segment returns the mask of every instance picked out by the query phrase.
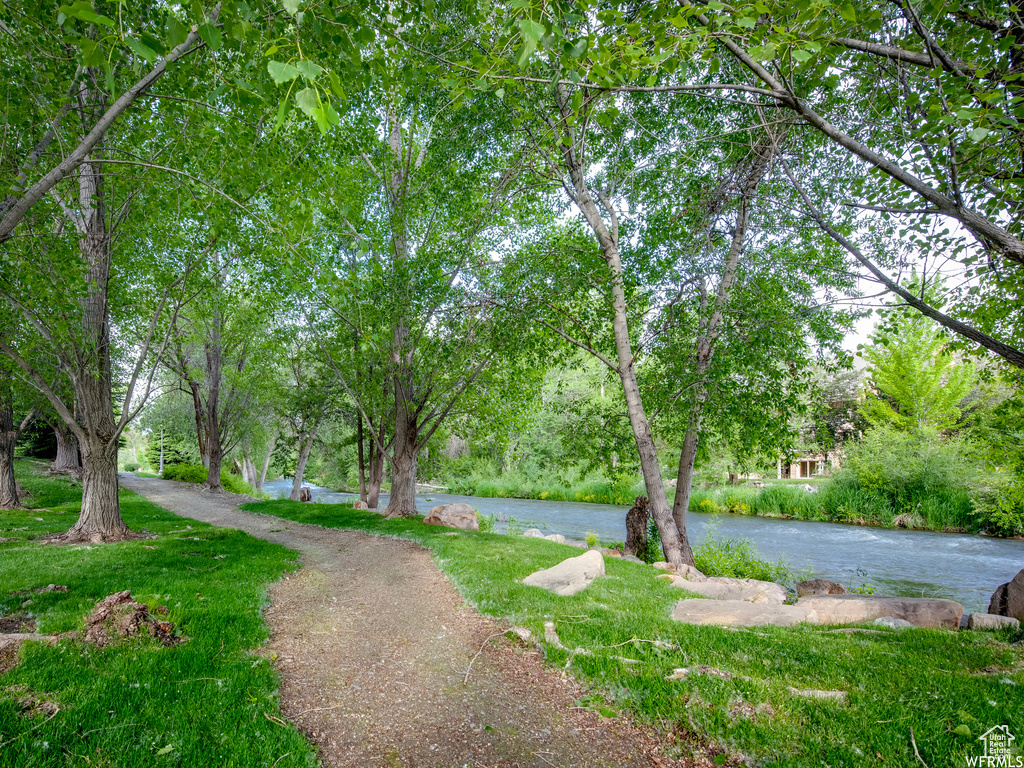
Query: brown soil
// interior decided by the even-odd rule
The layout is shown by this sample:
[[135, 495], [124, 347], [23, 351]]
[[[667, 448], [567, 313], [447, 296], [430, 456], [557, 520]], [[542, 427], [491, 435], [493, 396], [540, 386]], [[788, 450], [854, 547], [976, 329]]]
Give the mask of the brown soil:
[[36, 623], [36, 619], [19, 615], [11, 615], [9, 616], [0, 616], [0, 634], [5, 634], [29, 632], [35, 631]]
[[500, 624], [475, 613], [434, 565], [428, 551], [410, 542], [297, 524], [236, 509], [249, 498], [168, 481], [122, 475], [122, 485], [171, 511], [220, 526], [232, 527], [300, 551], [304, 567], [271, 587], [267, 617], [272, 637], [261, 653], [274, 660], [281, 676], [281, 711], [318, 745], [327, 766], [426, 766], [470, 768], [682, 766], [662, 753], [662, 739], [624, 718], [602, 719], [592, 711], [573, 706], [582, 692], [573, 679], [544, 667], [537, 652], [505, 638]]
[[171, 623], [156, 619], [150, 615], [148, 606], [132, 600], [130, 591], [126, 590], [108, 596], [97, 602], [92, 612], [85, 618], [84, 641], [103, 648], [131, 638], [148, 635], [166, 646], [177, 644], [184, 639], [173, 635], [174, 627]]

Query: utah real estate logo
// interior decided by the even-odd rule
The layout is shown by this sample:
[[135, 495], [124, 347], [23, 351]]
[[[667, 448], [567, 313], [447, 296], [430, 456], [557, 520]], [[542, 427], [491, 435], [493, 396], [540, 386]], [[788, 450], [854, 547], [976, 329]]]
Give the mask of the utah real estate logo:
[[971, 768], [1024, 768], [1024, 757], [1019, 750], [1012, 747], [1016, 737], [1010, 732], [1008, 725], [999, 725], [990, 729], [978, 738], [983, 744], [983, 754], [966, 757], [967, 765]]

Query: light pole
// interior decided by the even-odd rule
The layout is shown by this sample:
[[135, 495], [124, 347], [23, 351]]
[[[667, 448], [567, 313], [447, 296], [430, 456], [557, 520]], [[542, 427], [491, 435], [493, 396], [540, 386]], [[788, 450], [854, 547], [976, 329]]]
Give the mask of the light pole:
[[160, 452], [160, 464], [159, 473], [162, 478], [164, 468], [164, 429], [165, 428], [161, 427]]

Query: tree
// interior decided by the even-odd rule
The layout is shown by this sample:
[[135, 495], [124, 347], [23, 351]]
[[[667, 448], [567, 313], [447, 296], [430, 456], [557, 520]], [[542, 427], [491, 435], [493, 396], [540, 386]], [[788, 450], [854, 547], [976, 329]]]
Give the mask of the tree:
[[[15, 380], [7, 368], [8, 362], [0, 358], [0, 509], [11, 509], [20, 507], [19, 491], [14, 471], [14, 453], [16, 443], [19, 437], [32, 423], [37, 413], [37, 408], [29, 406], [26, 409], [24, 399], [15, 387]], [[20, 418], [16, 418], [16, 407], [19, 412]]]
[[[117, 7], [118, 22], [83, 3], [61, 9], [54, 26], [51, 8], [26, 2], [3, 38], [7, 81], [34, 95], [8, 116], [10, 123], [37, 140], [12, 163], [15, 170], [3, 207], [0, 228], [4, 266], [0, 291], [6, 312], [28, 326], [44, 341], [41, 346], [26, 346], [10, 332], [0, 331], [0, 350], [17, 364], [22, 376], [42, 393], [78, 441], [84, 467], [82, 511], [74, 527], [60, 538], [64, 542], [124, 540], [132, 535], [120, 517], [116, 471], [119, 437], [148, 398], [169, 309], [190, 273], [190, 262], [168, 241], [158, 241], [168, 230], [160, 215], [175, 209], [173, 185], [154, 185], [152, 171], [166, 168], [159, 161], [179, 148], [168, 129], [158, 130], [167, 109], [130, 111], [163, 75], [186, 56], [193, 62], [192, 73], [213, 74], [201, 68], [197, 52], [220, 49], [224, 36], [217, 24], [229, 21], [242, 33], [255, 20], [245, 8], [232, 4], [227, 14], [219, 3], [208, 12], [197, 2], [195, 24], [186, 24], [164, 7], [143, 7], [130, 14]], [[167, 84], [187, 91], [177, 103], [195, 106], [193, 86], [208, 92], [202, 78], [185, 75]], [[115, 248], [115, 234], [120, 241], [146, 241], [146, 247], [134, 251]], [[113, 383], [123, 376], [125, 384], [116, 412]], [[48, 171], [38, 166], [53, 151], [59, 159]], [[107, 169], [120, 164], [137, 170], [112, 176]], [[158, 267], [146, 262], [158, 254], [166, 259]], [[62, 393], [63, 381], [73, 392], [73, 401]], [[118, 319], [122, 324], [115, 337], [111, 325]], [[119, 312], [130, 302], [131, 316]], [[133, 353], [120, 358], [121, 345]]]
[[[1018, 68], [1023, 28], [1013, 7], [991, 3], [967, 8], [961, 5], [851, 2], [694, 4], [654, 1], [629, 10], [586, 0], [565, 4], [517, 3], [500, 12], [473, 16], [473, 44], [451, 45], [439, 64], [465, 76], [465, 87], [511, 90], [524, 83], [546, 80], [589, 93], [666, 93], [688, 100], [722, 100], [752, 108], [772, 102], [820, 137], [819, 148], [805, 157], [804, 179], [793, 178], [807, 216], [888, 290], [951, 331], [986, 348], [1016, 367], [1024, 367], [1024, 342], [1019, 333], [1024, 242], [1021, 238], [1021, 196]], [[887, 273], [903, 266], [889, 250], [873, 251], [852, 230], [887, 226], [896, 219], [902, 239], [920, 246], [912, 256], [956, 260], [977, 282], [961, 289], [949, 315], [915, 294]], [[528, 68], [541, 58], [552, 71], [544, 78]], [[398, 31], [393, 33], [410, 46], [418, 44]]]
[[978, 369], [972, 361], [963, 359], [948, 348], [948, 341], [925, 316], [901, 313], [890, 326], [873, 335], [872, 344], [863, 351], [863, 356], [869, 364], [867, 384], [869, 388], [861, 408], [862, 415], [874, 426], [890, 426], [902, 431], [915, 432], [926, 430], [941, 432], [952, 430], [963, 422], [966, 399], [978, 383]]

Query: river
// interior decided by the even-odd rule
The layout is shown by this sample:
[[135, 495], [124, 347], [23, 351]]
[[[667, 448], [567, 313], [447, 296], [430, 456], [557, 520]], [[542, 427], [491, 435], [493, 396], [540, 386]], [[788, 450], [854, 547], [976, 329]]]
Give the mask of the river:
[[[886, 529], [794, 520], [782, 520], [730, 514], [713, 515], [690, 512], [688, 519], [691, 543], [699, 543], [712, 523], [717, 525], [716, 537], [751, 539], [762, 556], [773, 560], [783, 557], [798, 571], [809, 570], [814, 576], [834, 580], [852, 588], [868, 583], [880, 594], [951, 598], [963, 604], [968, 612], [986, 611], [991, 594], [999, 584], [1012, 579], [1024, 566], [1024, 541], [998, 539], [974, 535]], [[548, 533], [560, 533], [569, 538], [583, 540], [587, 533], [594, 533], [604, 541], [622, 541], [625, 537], [625, 506], [571, 502], [473, 497], [431, 493], [417, 496], [417, 508], [424, 513], [435, 505], [463, 502], [496, 519], [496, 530], [506, 531], [510, 520], [519, 530], [534, 526]], [[353, 500], [358, 496], [310, 485], [314, 499], [327, 504]], [[272, 498], [288, 496], [292, 481], [267, 482], [266, 491]], [[386, 494], [381, 496], [381, 510], [388, 503]]]

